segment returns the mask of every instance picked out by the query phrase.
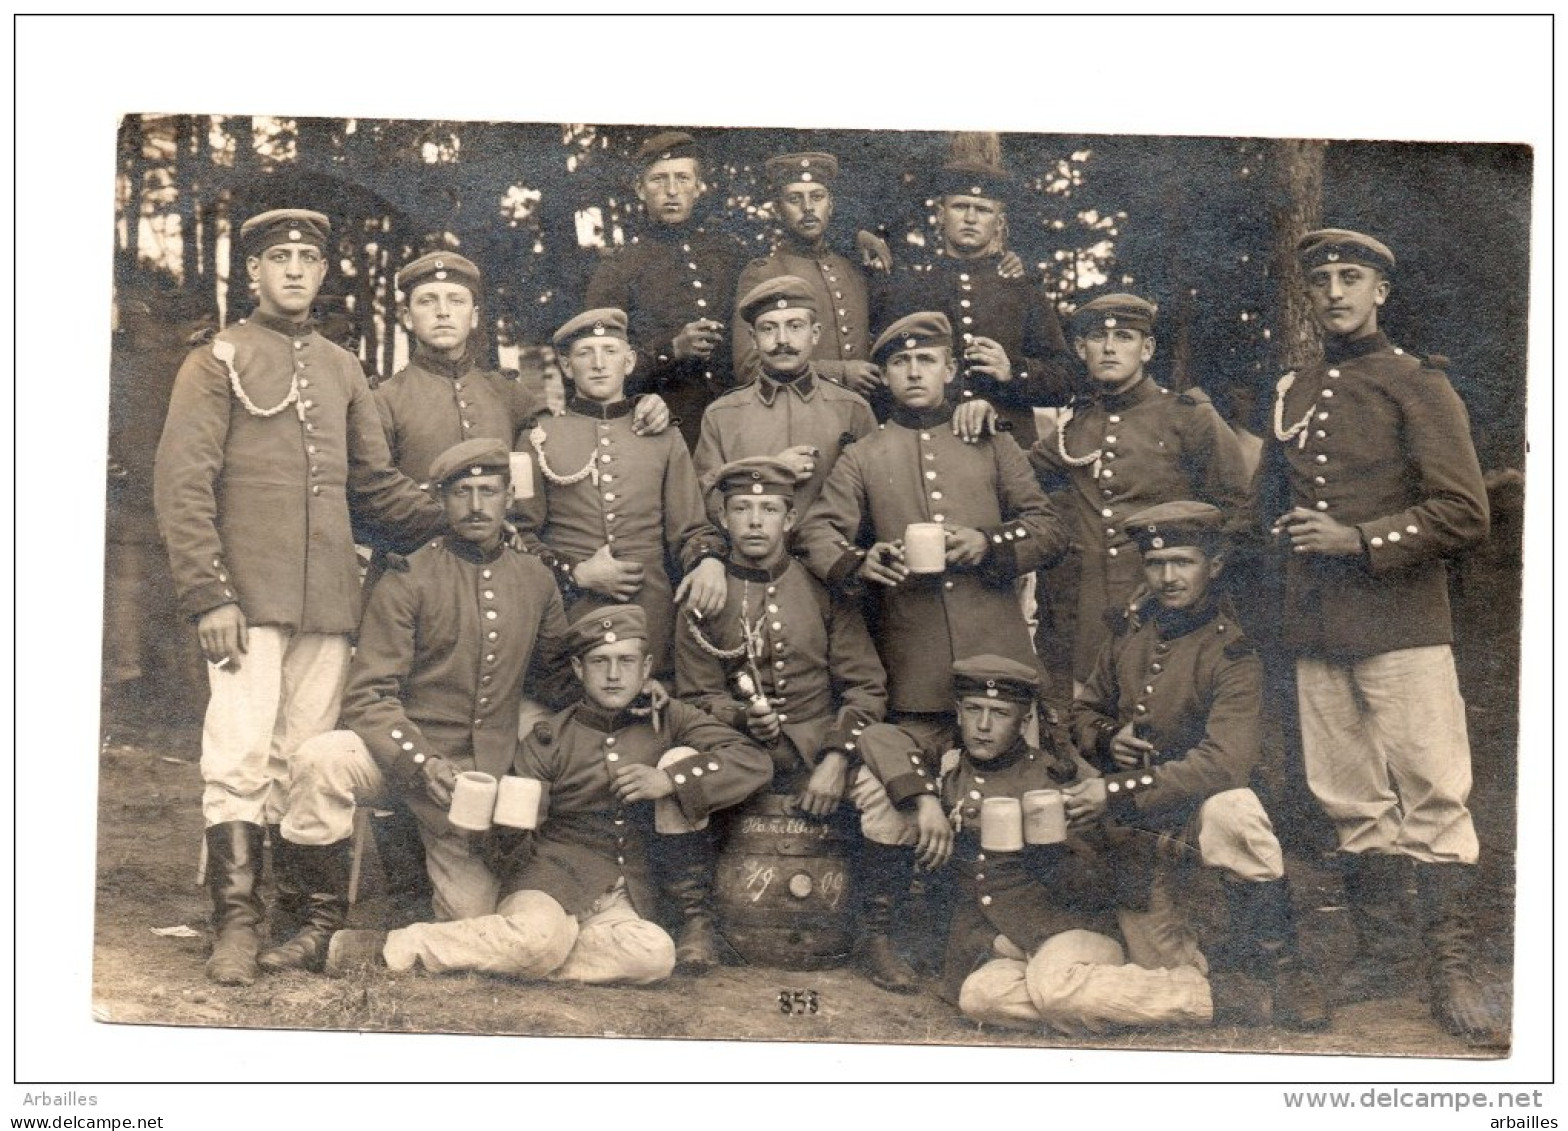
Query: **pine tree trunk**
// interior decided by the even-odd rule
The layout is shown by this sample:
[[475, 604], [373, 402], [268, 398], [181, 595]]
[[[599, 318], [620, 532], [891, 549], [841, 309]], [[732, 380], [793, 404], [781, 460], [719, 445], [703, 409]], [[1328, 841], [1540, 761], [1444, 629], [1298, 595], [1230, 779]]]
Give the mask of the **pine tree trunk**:
[[1323, 171], [1326, 142], [1283, 138], [1272, 143], [1273, 196], [1273, 243], [1271, 259], [1276, 286], [1276, 370], [1280, 372], [1309, 365], [1321, 357], [1321, 344], [1304, 281], [1296, 261], [1296, 247], [1302, 235], [1322, 224]]
[[127, 181], [128, 193], [124, 208], [126, 236], [121, 252], [117, 277], [123, 281], [135, 275], [139, 261], [139, 243], [142, 206], [142, 194], [146, 164], [143, 149], [144, 141], [143, 124], [140, 115], [127, 115], [122, 122], [120, 138], [123, 168]]
[[197, 158], [199, 134], [198, 117], [181, 114], [174, 123], [175, 155], [174, 159], [175, 205], [180, 224], [181, 252], [181, 286], [188, 292], [194, 292], [199, 284], [200, 258], [197, 211], [201, 183], [200, 174], [201, 166]]

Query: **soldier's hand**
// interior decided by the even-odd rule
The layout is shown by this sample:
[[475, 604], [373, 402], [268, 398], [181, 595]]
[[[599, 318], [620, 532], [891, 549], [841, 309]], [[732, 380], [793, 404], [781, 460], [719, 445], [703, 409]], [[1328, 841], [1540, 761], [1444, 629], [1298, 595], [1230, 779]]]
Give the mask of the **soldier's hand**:
[[578, 587], [623, 602], [631, 600], [641, 587], [644, 576], [644, 568], [640, 563], [620, 561], [612, 556], [608, 545], [602, 545], [593, 555], [573, 568], [572, 579]]
[[1117, 766], [1123, 769], [1133, 769], [1142, 767], [1145, 763], [1145, 758], [1155, 753], [1155, 747], [1149, 742], [1134, 735], [1134, 724], [1130, 722], [1125, 725], [1113, 736], [1110, 751]]
[[903, 549], [900, 543], [877, 542], [868, 550], [859, 570], [859, 576], [864, 580], [888, 587], [895, 587], [908, 577], [909, 572], [904, 563]]
[[789, 465], [793, 471], [797, 483], [807, 481], [814, 472], [821, 455], [820, 449], [811, 445], [795, 445], [778, 453], [777, 458]]
[[978, 566], [984, 558], [988, 548], [986, 536], [978, 530], [966, 527], [947, 526], [945, 530], [945, 560], [949, 566]]
[[708, 359], [722, 339], [723, 323], [705, 318], [685, 324], [672, 341], [673, 356], [678, 359], [700, 358], [704, 360]]
[[1008, 250], [1003, 253], [998, 262], [997, 271], [999, 276], [1009, 279], [1024, 277], [1025, 271], [1023, 262], [1016, 252]]
[[421, 766], [421, 774], [426, 794], [433, 803], [444, 808], [450, 805], [456, 778], [456, 771], [446, 759], [438, 756], [431, 756]]
[[855, 392], [868, 397], [885, 384], [880, 368], [871, 362], [863, 361], [852, 361], [843, 363], [841, 382], [844, 386]]
[[801, 811], [820, 819], [828, 818], [838, 806], [845, 791], [847, 775], [847, 758], [842, 752], [832, 751], [824, 755], [812, 772], [798, 804]]
[[938, 799], [933, 795], [924, 795], [916, 799], [916, 820], [917, 830], [916, 865], [926, 871], [934, 871], [942, 866], [951, 856], [954, 845], [954, 831]]
[[762, 742], [769, 743], [777, 739], [781, 731], [781, 725], [772, 703], [762, 696], [757, 696], [747, 702], [745, 721], [747, 729], [752, 737]]
[[198, 639], [204, 656], [209, 663], [231, 673], [240, 670], [240, 657], [248, 650], [248, 627], [246, 619], [238, 603], [229, 603], [210, 610], [200, 617], [197, 624]]
[[642, 801], [650, 801], [669, 796], [674, 792], [674, 782], [665, 771], [647, 765], [622, 763], [611, 771], [611, 790], [624, 805]]
[[963, 441], [971, 444], [976, 443], [988, 433], [995, 434], [998, 417], [996, 410], [988, 401], [982, 398], [975, 398], [964, 401], [955, 408], [952, 420], [952, 431]]
[[632, 431], [636, 436], [661, 434], [670, 424], [671, 416], [667, 403], [655, 392], [639, 397], [635, 406], [632, 419]]
[[977, 336], [969, 341], [964, 351], [964, 359], [968, 366], [970, 372], [991, 377], [1000, 382], [1006, 382], [1012, 379], [1010, 360], [1004, 348], [993, 339]]
[[893, 260], [891, 250], [886, 241], [872, 232], [863, 229], [856, 232], [856, 242], [860, 255], [862, 267], [885, 274], [890, 272]]
[[1281, 516], [1274, 523], [1273, 534], [1282, 534], [1290, 540], [1294, 553], [1316, 553], [1328, 556], [1359, 556], [1364, 552], [1359, 529], [1341, 523], [1322, 512], [1297, 506]]
[[1063, 789], [1066, 814], [1070, 828], [1076, 830], [1093, 824], [1105, 815], [1107, 797], [1104, 779], [1093, 777]]
[[683, 577], [674, 594], [675, 604], [688, 602], [693, 610], [705, 618], [715, 616], [723, 609], [727, 594], [727, 583], [724, 565], [718, 558], [704, 558], [693, 570]]

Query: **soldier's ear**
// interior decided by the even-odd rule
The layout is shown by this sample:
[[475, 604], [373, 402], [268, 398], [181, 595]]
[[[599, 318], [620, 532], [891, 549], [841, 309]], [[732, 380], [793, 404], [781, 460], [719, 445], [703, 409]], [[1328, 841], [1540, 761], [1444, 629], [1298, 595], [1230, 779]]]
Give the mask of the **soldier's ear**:
[[1082, 361], [1087, 361], [1088, 353], [1088, 345], [1085, 338], [1079, 336], [1074, 338], [1074, 347], [1077, 357]]
[[794, 528], [798, 519], [798, 512], [792, 505], [787, 511], [784, 517], [782, 528], [786, 534]]
[[411, 313], [407, 307], [401, 307], [398, 312], [398, 319], [404, 330], [408, 333], [413, 334], [413, 327]]
[[1148, 362], [1153, 357], [1156, 346], [1156, 340], [1152, 334], [1145, 334], [1140, 353], [1142, 362]]
[[584, 666], [581, 658], [575, 655], [570, 657], [570, 663], [574, 676], [579, 683], [583, 683], [584, 673]]
[[256, 282], [259, 278], [261, 264], [261, 260], [259, 256], [251, 255], [246, 258], [246, 269], [248, 277], [252, 282]]
[[1389, 279], [1380, 272], [1378, 282], [1374, 294], [1374, 300], [1376, 305], [1380, 307], [1385, 304], [1391, 292], [1391, 285]]
[[813, 321], [811, 325], [811, 332], [810, 339], [813, 346], [819, 343], [821, 339], [822, 329], [820, 322]]

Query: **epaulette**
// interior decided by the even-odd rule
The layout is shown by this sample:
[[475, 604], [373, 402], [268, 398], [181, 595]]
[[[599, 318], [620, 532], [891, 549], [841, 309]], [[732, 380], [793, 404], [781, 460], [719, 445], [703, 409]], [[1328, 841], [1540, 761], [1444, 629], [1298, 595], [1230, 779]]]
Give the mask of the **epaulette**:
[[1178, 394], [1177, 400], [1184, 405], [1191, 405], [1212, 404], [1211, 399], [1205, 391], [1197, 387], [1193, 387]]
[[192, 333], [187, 340], [188, 347], [195, 348], [208, 344], [216, 337], [217, 331], [216, 327], [210, 326], [204, 326]]
[[1255, 647], [1251, 640], [1247, 638], [1239, 626], [1224, 615], [1216, 618], [1214, 628], [1217, 634], [1227, 638], [1223, 648], [1224, 655], [1229, 659], [1237, 659], [1255, 652]]
[[857, 441], [859, 438], [856, 434], [846, 431], [839, 436], [839, 446], [841, 451]]
[[1421, 360], [1424, 367], [1440, 371], [1446, 371], [1451, 363], [1451, 359], [1444, 355], [1434, 353], [1423, 356]]
[[767, 266], [770, 257], [765, 256], [752, 259], [742, 269], [743, 272], [754, 268], [763, 268]]

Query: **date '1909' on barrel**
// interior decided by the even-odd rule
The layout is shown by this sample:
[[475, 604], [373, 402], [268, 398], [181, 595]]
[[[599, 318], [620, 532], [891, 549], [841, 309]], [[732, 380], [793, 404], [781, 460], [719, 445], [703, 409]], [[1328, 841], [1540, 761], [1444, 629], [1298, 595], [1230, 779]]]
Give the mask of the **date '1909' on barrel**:
[[851, 915], [853, 903], [849, 880], [851, 844], [838, 828], [788, 810], [789, 797], [764, 795], [749, 803], [720, 857], [716, 880], [716, 900], [726, 940], [750, 964], [794, 970], [818, 970], [840, 965], [847, 961], [853, 941]]

